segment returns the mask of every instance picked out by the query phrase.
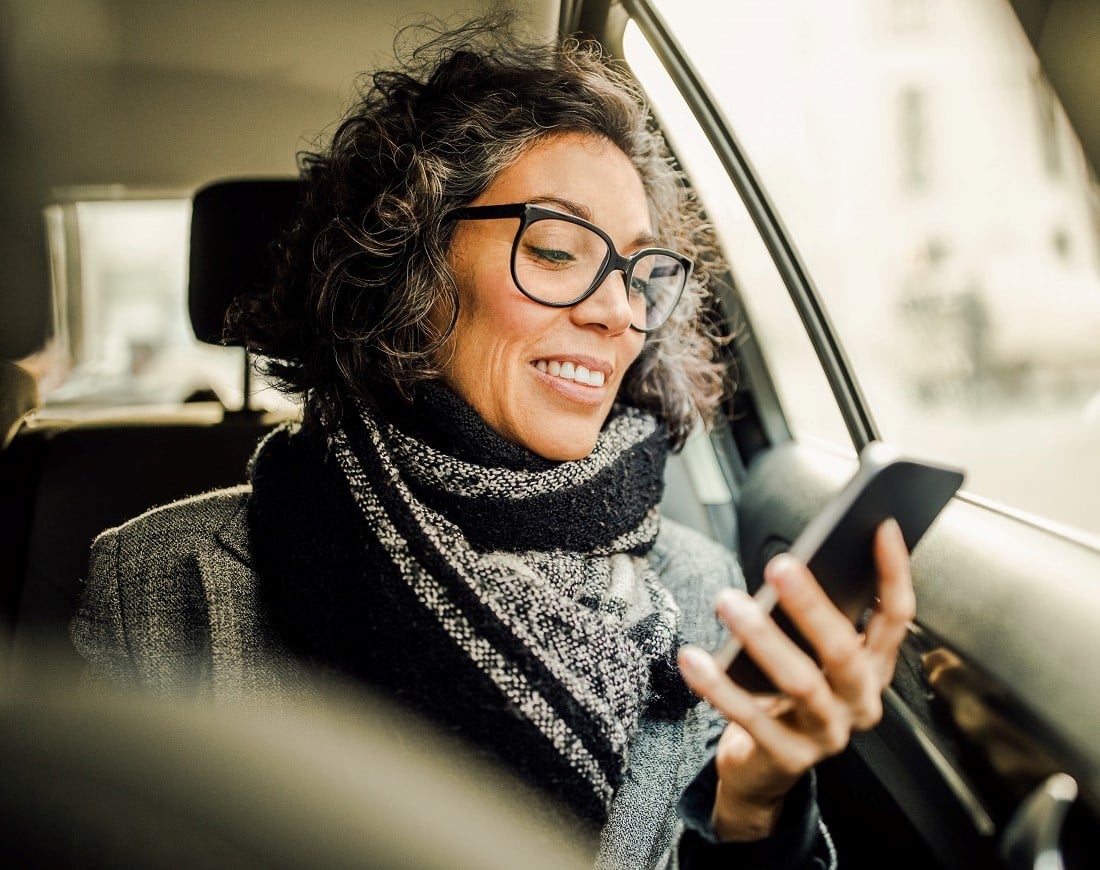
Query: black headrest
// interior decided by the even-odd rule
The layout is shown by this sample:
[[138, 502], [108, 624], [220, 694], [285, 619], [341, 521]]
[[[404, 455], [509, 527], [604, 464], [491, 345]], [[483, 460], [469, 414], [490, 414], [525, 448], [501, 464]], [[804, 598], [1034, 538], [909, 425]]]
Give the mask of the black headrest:
[[191, 220], [188, 293], [190, 317], [195, 336], [205, 342], [222, 345], [225, 314], [232, 300], [242, 292], [262, 289], [270, 285], [273, 275], [272, 243], [292, 224], [300, 208], [302, 187], [299, 179], [254, 179], [217, 182], [202, 189], [194, 196]]

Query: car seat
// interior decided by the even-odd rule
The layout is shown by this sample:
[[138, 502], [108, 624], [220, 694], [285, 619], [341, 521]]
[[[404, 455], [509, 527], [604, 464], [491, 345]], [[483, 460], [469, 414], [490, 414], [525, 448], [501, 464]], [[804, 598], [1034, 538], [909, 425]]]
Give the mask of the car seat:
[[0, 360], [0, 450], [7, 446], [26, 418], [38, 406], [37, 385], [33, 375], [15, 363]]

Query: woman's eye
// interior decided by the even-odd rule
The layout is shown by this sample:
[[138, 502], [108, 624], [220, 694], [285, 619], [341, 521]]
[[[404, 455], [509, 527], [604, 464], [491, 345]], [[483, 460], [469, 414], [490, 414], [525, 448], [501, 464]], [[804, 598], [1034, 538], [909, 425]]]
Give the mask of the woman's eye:
[[531, 255], [536, 259], [547, 263], [565, 265], [573, 263], [576, 259], [573, 254], [568, 251], [559, 249], [538, 247], [531, 246], [528, 249]]
[[630, 281], [630, 291], [632, 295], [639, 296], [645, 296], [648, 300], [650, 293], [650, 286], [648, 281], [640, 278], [632, 277]]

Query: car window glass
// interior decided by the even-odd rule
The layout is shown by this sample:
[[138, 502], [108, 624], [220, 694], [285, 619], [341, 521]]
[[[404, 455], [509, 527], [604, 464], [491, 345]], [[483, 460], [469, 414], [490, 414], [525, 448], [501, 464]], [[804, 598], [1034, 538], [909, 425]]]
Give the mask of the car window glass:
[[[657, 0], [671, 28], [706, 82], [748, 154], [808, 265], [885, 439], [965, 465], [969, 491], [1060, 523], [1100, 533], [1100, 241], [1100, 191], [1073, 132], [1006, 0], [907, 0], [900, 2], [773, 0], [728, 0], [721, 13], [707, 0]], [[816, 385], [792, 383], [786, 392], [788, 409], [815, 400]]]
[[[842, 452], [853, 453], [852, 442], [819, 362], [789, 294], [743, 202], [684, 101], [639, 30], [631, 24], [624, 35], [624, 51], [631, 68], [647, 92], [666, 137], [697, 190], [727, 258], [738, 295], [766, 361], [789, 429], [796, 438], [819, 440]], [[733, 331], [737, 333], [740, 325], [733, 323]]]
[[[158, 199], [68, 200], [49, 207], [46, 214], [54, 287], [54, 328], [48, 351], [49, 365], [43, 389], [46, 406], [70, 411], [79, 406], [173, 404], [192, 399], [219, 399], [231, 409], [241, 404], [243, 358], [240, 349], [217, 347], [198, 342], [191, 331], [186, 298], [190, 198]], [[260, 389], [259, 408], [283, 404], [271, 390]]]

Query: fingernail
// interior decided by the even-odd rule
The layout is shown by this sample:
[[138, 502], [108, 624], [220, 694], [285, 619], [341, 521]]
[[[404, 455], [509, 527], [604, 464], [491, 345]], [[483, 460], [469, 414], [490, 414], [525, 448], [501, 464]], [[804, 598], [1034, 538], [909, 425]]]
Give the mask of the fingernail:
[[750, 620], [759, 612], [749, 595], [740, 589], [730, 591], [722, 595], [721, 603], [725, 612], [726, 619], [733, 625], [741, 625]]
[[883, 526], [885, 526], [886, 530], [885, 534], [893, 539], [892, 543], [901, 546], [906, 546], [903, 534], [899, 524], [893, 517], [887, 519], [883, 522]]
[[685, 645], [678, 651], [678, 659], [680, 667], [685, 676], [694, 677], [701, 675], [707, 664], [708, 654], [700, 648], [690, 645]]
[[782, 589], [790, 589], [799, 581], [801, 564], [791, 554], [783, 553], [773, 558], [768, 564], [766, 572], [766, 580]]

